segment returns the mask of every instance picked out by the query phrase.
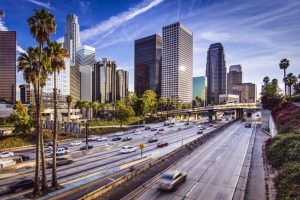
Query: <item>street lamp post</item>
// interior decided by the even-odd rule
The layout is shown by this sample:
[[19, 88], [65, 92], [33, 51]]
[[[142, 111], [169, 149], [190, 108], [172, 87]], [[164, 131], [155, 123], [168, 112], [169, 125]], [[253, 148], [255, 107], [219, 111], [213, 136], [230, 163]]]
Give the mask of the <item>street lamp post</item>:
[[86, 123], [86, 128], [85, 126], [86, 132], [86, 150], [88, 150], [88, 126], [89, 120], [87, 120]]

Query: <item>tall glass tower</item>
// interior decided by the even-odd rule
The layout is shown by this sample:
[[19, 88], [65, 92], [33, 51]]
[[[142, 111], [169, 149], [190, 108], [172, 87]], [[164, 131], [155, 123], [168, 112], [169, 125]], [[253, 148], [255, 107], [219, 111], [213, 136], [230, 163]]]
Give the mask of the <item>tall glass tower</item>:
[[192, 97], [193, 63], [193, 33], [180, 23], [178, 22], [173, 24], [165, 26], [162, 31], [163, 33], [162, 61], [162, 97], [166, 98], [170, 97], [176, 100], [181, 100], [188, 103], [192, 103]]
[[116, 100], [120, 100], [124, 98], [128, 95], [128, 82], [129, 76], [128, 72], [122, 69], [117, 69], [116, 72]]
[[74, 66], [76, 52], [80, 45], [80, 34], [79, 30], [78, 17], [74, 14], [68, 14], [66, 20], [67, 20], [66, 25], [64, 39], [64, 45], [63, 45], [65, 49], [69, 50], [69, 51], [71, 66]]

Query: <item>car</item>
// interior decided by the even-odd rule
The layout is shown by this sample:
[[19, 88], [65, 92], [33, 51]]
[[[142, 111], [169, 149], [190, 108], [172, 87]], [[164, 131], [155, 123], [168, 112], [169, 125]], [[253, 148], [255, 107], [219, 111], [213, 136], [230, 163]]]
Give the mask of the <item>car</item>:
[[227, 119], [226, 117], [225, 121], [229, 121], [228, 117]]
[[97, 140], [97, 142], [107, 141], [108, 138], [106, 137], [99, 137]]
[[159, 131], [164, 131], [164, 128], [160, 128]]
[[8, 151], [0, 153], [0, 158], [7, 158], [15, 156], [14, 155], [14, 153], [13, 152], [9, 152]]
[[158, 188], [164, 190], [173, 190], [179, 186], [181, 184], [186, 181], [187, 173], [182, 171], [169, 171], [164, 173], [163, 173], [159, 180], [157, 184], [158, 184]]
[[128, 153], [135, 152], [137, 149], [137, 147], [129, 146], [123, 146], [120, 151], [120, 153]]
[[97, 141], [98, 137], [94, 136], [93, 137], [89, 137], [88, 140], [89, 141]]
[[25, 154], [21, 154], [19, 155], [21, 159], [22, 157], [22, 161], [26, 161], [30, 159], [30, 156], [29, 156]]
[[130, 137], [126, 137], [122, 139], [122, 142], [131, 141], [133, 139]]
[[172, 128], [173, 126], [174, 125], [169, 125], [168, 128]]
[[151, 137], [148, 141], [148, 143], [151, 143], [159, 141], [158, 140], [158, 138], [154, 137], [152, 139]]
[[152, 128], [149, 126], [147, 126], [143, 129], [146, 130], [150, 130]]
[[[69, 153], [69, 151], [67, 147], [59, 147], [58, 149], [57, 147], [56, 154], [58, 156], [60, 156], [65, 155]], [[48, 157], [52, 157], [53, 153], [53, 151], [46, 155], [46, 157], [50, 158]]]
[[158, 144], [157, 142], [157, 147], [163, 147], [168, 146], [168, 142], [159, 142]]
[[156, 131], [158, 129], [156, 128], [151, 128], [151, 131]]
[[[56, 164], [57, 166], [61, 166], [73, 163], [74, 161], [72, 159], [64, 157], [58, 157], [57, 160]], [[48, 168], [52, 168], [52, 162], [50, 161], [51, 162], [47, 162], [46, 167]]]
[[251, 123], [245, 123], [245, 128], [251, 128]]
[[47, 142], [46, 141], [45, 146], [51, 146], [52, 147], [53, 146], [53, 142]]
[[141, 135], [141, 131], [136, 131], [135, 133], [134, 131], [134, 135]]
[[11, 193], [15, 192], [19, 192], [27, 189], [33, 188], [34, 184], [34, 180], [32, 179], [25, 179], [23, 180], [22, 180], [16, 183], [11, 185], [9, 189]]
[[117, 141], [122, 139], [122, 137], [116, 136], [112, 138], [112, 141]]
[[214, 125], [213, 124], [209, 124], [209, 127], [213, 127]]
[[[82, 146], [81, 145], [80, 150], [86, 150], [86, 145]], [[88, 149], [92, 149], [93, 147], [93, 145], [88, 145]]]
[[197, 134], [203, 134], [203, 132], [204, 131], [201, 130], [197, 131]]
[[80, 141], [74, 141], [70, 143], [70, 146], [78, 146], [82, 144], [82, 142]]
[[165, 122], [164, 121], [164, 126], [169, 126], [170, 124], [171, 123]]
[[116, 136], [120, 136], [124, 134], [124, 132], [118, 132], [114, 135]]
[[183, 125], [189, 125], [189, 122], [187, 122]]
[[198, 125], [200, 126], [198, 126], [199, 130], [205, 130], [206, 128], [202, 126]]
[[247, 120], [245, 118], [241, 118], [241, 121], [244, 122]]

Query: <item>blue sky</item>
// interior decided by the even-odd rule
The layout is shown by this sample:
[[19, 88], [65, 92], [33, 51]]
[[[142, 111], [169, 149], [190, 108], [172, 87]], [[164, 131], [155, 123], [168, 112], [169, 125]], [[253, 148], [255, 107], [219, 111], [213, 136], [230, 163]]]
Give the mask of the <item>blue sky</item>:
[[[54, 14], [57, 22], [57, 33], [51, 38], [61, 41], [64, 34], [66, 15], [74, 12], [79, 18], [81, 37], [82, 44], [90, 45], [96, 48], [96, 55], [97, 59], [105, 57], [116, 61], [118, 66], [129, 71], [130, 77], [130, 90], [133, 90], [134, 76], [134, 40], [143, 37], [156, 33], [161, 35], [162, 26], [179, 21], [189, 28], [193, 32], [194, 40], [194, 49], [193, 72], [194, 76], [204, 75], [205, 71], [207, 50], [210, 44], [216, 42], [222, 42], [225, 48], [227, 70], [232, 64], [241, 64], [243, 68], [243, 76], [244, 82], [253, 82], [257, 84], [259, 93], [263, 76], [268, 75], [272, 78], [278, 78], [281, 84], [283, 73], [279, 68], [278, 63], [283, 58], [288, 58], [291, 64], [287, 71], [299, 75], [300, 71], [300, 0], [294, 0], [140, 0], [51, 0], [47, 1], [37, 0], [0, 0], [0, 6], [5, 12], [5, 17], [0, 23], [0, 30], [16, 30], [18, 47], [20, 51], [36, 44], [29, 32], [26, 21], [28, 17], [32, 15], [32, 10], [44, 7]], [[18, 74], [17, 83], [23, 83], [22, 76]]]

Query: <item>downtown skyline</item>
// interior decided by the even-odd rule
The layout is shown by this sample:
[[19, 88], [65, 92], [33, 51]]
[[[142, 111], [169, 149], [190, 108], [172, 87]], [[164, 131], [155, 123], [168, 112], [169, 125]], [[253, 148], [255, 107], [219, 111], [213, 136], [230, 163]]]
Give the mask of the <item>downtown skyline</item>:
[[[184, 2], [163, 0], [143, 1], [123, 1], [119, 3], [110, 3], [106, 1], [82, 1], [77, 5], [74, 1], [67, 5], [67, 0], [60, 3], [53, 1], [45, 4], [34, 0], [24, 0], [20, 1], [21, 8], [12, 8], [13, 2], [2, 0], [1, 8], [6, 12], [5, 17], [0, 24], [0, 30], [17, 30], [17, 39], [18, 49], [26, 49], [30, 45], [36, 44], [27, 29], [26, 18], [32, 14], [32, 9], [39, 9], [41, 4], [55, 14], [58, 23], [57, 32], [53, 39], [59, 39], [62, 43], [66, 22], [65, 18], [68, 13], [75, 13], [78, 17], [82, 43], [96, 47], [96, 59], [99, 60], [104, 57], [115, 60], [121, 68], [129, 71], [130, 78], [129, 89], [133, 92], [134, 52], [134, 40], [148, 35], [157, 34], [161, 35], [161, 27], [179, 21], [186, 25], [194, 34], [194, 43], [193, 76], [205, 76], [206, 54], [209, 45], [215, 42], [223, 42], [226, 54], [226, 67], [238, 63], [243, 65], [243, 69], [245, 82], [255, 82], [258, 86], [258, 95], [263, 77], [268, 74], [272, 78], [277, 78], [283, 90], [282, 73], [278, 65], [281, 58], [286, 57], [292, 62], [288, 70], [299, 74], [300, 59], [296, 57], [299, 52], [299, 26], [296, 19], [300, 17], [300, 3], [296, 1], [287, 1], [279, 0], [275, 1], [261, 0], [255, 2], [247, 1], [242, 2], [234, 1], [188, 1]], [[17, 76], [17, 85], [23, 83], [22, 75]], [[112, 8], [108, 11], [98, 14], [99, 9], [104, 11], [106, 6]], [[151, 17], [146, 26], [143, 22]], [[15, 12], [22, 14], [15, 16]], [[161, 12], [165, 9], [169, 12]]]

